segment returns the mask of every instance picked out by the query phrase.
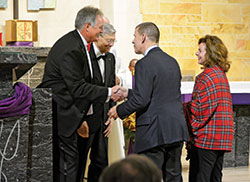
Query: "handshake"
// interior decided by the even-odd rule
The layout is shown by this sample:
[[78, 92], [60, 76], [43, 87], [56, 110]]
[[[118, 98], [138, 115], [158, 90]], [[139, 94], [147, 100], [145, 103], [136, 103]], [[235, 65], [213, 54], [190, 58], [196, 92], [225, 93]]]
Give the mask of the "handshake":
[[115, 102], [124, 100], [128, 95], [128, 89], [118, 85], [117, 85], [113, 87], [112, 87], [111, 91], [112, 89], [111, 99]]
[[[111, 98], [114, 102], [115, 102], [124, 100], [128, 95], [128, 89], [125, 88], [117, 85], [111, 88], [112, 93]], [[104, 130], [104, 135], [105, 137], [109, 137], [109, 136], [111, 132], [112, 126], [115, 118], [116, 119], [118, 117], [116, 109], [116, 106], [114, 106], [109, 110], [108, 115], [109, 116], [108, 119], [105, 123], [105, 124], [107, 127], [105, 131]]]

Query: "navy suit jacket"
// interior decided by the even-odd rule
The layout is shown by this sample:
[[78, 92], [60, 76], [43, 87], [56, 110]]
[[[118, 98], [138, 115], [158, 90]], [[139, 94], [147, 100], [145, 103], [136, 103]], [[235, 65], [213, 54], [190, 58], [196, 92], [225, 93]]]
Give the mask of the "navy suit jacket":
[[57, 127], [58, 134], [67, 137], [72, 135], [77, 129], [81, 124], [85, 117], [89, 109], [91, 103], [95, 102], [99, 102], [104, 104], [107, 98], [108, 92], [108, 88], [106, 87], [95, 85], [92, 82], [88, 60], [85, 47], [77, 30], [75, 30], [70, 32], [62, 37], [54, 44], [49, 53], [45, 68], [42, 84], [38, 87], [52, 88], [53, 99], [56, 104], [53, 108], [54, 116], [54, 127]]
[[180, 93], [181, 75], [179, 65], [175, 59], [164, 52], [158, 47], [150, 49], [149, 53], [137, 62], [135, 68], [135, 88], [128, 91], [128, 100], [118, 106], [117, 109], [118, 116], [123, 119], [136, 111], [136, 129], [135, 146], [134, 151], [138, 153], [157, 146], [182, 141], [188, 141], [189, 139], [188, 131], [183, 111], [183, 107], [181, 101], [181, 91]]

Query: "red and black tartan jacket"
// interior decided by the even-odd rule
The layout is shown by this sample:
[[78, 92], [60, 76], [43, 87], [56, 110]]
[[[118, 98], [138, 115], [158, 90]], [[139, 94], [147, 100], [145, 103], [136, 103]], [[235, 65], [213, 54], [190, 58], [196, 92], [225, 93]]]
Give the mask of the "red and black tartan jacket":
[[233, 136], [233, 119], [232, 100], [228, 81], [224, 72], [219, 66], [215, 66], [210, 68], [205, 68], [205, 70], [196, 77], [194, 88], [193, 87], [192, 100], [189, 102], [184, 104], [185, 112], [186, 116], [188, 116], [188, 124], [192, 132], [194, 145], [199, 148], [215, 150], [222, 150], [231, 151]]

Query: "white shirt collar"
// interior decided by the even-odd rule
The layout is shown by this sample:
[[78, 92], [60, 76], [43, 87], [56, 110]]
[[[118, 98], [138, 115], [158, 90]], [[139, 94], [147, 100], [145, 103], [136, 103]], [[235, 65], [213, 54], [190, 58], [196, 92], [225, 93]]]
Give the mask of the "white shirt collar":
[[100, 56], [104, 56], [106, 54], [102, 54], [99, 49], [94, 42], [93, 45], [96, 57], [98, 58]]
[[76, 29], [81, 38], [83, 43], [85, 46], [86, 48], [88, 44], [84, 37], [82, 36], [78, 29]]
[[145, 51], [144, 56], [146, 56], [150, 50], [156, 47], [158, 47], [158, 45], [154, 45], [150, 47]]
[[88, 44], [84, 37], [83, 37], [79, 31], [78, 29], [77, 31], [81, 38], [84, 45], [87, 57], [90, 70], [91, 78], [93, 78], [93, 72], [92, 67], [91, 60], [88, 50], [87, 45], [88, 47]]

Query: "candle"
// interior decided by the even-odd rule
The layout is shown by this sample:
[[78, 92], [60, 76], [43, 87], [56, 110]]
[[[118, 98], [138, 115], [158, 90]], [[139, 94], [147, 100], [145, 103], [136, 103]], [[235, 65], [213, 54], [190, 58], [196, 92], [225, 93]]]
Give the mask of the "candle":
[[135, 82], [134, 71], [132, 71], [132, 88], [136, 87], [135, 86]]

